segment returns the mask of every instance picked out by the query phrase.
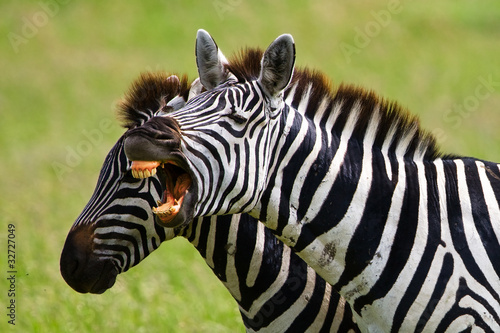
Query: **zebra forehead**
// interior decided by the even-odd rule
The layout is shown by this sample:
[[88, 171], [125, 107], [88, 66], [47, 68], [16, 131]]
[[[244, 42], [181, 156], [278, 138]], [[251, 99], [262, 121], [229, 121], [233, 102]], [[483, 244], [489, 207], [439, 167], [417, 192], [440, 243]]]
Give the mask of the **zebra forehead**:
[[177, 96], [180, 96], [187, 100], [190, 86], [187, 75], [183, 75], [180, 79], [177, 77], [162, 71], [155, 72], [144, 72], [133, 82], [124, 96], [117, 106], [117, 115], [123, 127], [127, 128], [131, 128], [139, 126], [149, 119], [153, 117], [154, 113], [167, 103], [171, 99]]

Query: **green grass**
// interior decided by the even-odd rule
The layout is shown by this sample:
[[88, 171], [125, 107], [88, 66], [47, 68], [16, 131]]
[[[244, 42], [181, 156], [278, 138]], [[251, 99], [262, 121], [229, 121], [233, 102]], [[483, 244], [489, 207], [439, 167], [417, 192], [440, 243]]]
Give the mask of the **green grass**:
[[[335, 82], [349, 82], [366, 87], [398, 102], [420, 116], [424, 127], [437, 132], [444, 151], [500, 161], [500, 120], [499, 1], [485, 0], [480, 6], [471, 1], [401, 2], [396, 12], [378, 22], [381, 11], [389, 9], [390, 1], [356, 1], [339, 4], [328, 1], [301, 2], [222, 1], [143, 1], [134, 5], [120, 1], [70, 1], [60, 4], [56, 14], [50, 16], [37, 1], [0, 3], [0, 149], [1, 155], [0, 242], [4, 251], [0, 258], [1, 330], [8, 326], [4, 312], [9, 300], [7, 296], [7, 223], [16, 225], [16, 329], [21, 332], [231, 332], [244, 330], [235, 303], [190, 244], [183, 238], [168, 242], [137, 267], [118, 277], [117, 285], [102, 295], [80, 295], [66, 285], [59, 273], [59, 256], [68, 230], [91, 195], [103, 158], [123, 131], [114, 120], [114, 106], [134, 78], [142, 71], [161, 69], [195, 76], [194, 37], [198, 28], [209, 30], [227, 55], [244, 46], [266, 46], [281, 33], [292, 33], [296, 42], [298, 66], [308, 65], [323, 71]], [[496, 85], [461, 116], [456, 105], [473, 102], [476, 89], [490, 76]], [[99, 130], [102, 120], [112, 122], [97, 143], [85, 146], [85, 131]], [[62, 173], [57, 173], [53, 163], [65, 164], [69, 151], [81, 149], [81, 158]], [[9, 40], [10, 32], [22, 36], [28, 31], [25, 44], [13, 45]], [[340, 45], [356, 47], [358, 51], [347, 57]], [[43, 24], [31, 31], [25, 26], [36, 18]], [[367, 29], [372, 36], [360, 44], [359, 32]], [[54, 0], [46, 0], [42, 3], [58, 3]]]

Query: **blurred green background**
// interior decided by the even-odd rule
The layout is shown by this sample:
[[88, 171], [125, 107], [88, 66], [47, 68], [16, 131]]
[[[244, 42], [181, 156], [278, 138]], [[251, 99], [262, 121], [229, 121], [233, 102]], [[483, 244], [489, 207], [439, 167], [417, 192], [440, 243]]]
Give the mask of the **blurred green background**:
[[[424, 127], [435, 132], [444, 151], [500, 161], [500, 56], [500, 4], [499, 0], [393, 1], [255, 1], [231, 0], [209, 1], [95, 1], [42, 0], [38, 1], [2, 1], [0, 5], [0, 175], [0, 241], [3, 251], [0, 255], [1, 332], [12, 325], [7, 324], [7, 249], [8, 224], [15, 224], [16, 258], [16, 330], [26, 332], [227, 332], [244, 331], [236, 304], [191, 245], [184, 238], [168, 242], [139, 265], [119, 277], [115, 286], [102, 295], [80, 295], [65, 284], [59, 273], [59, 257], [67, 232], [91, 195], [103, 158], [123, 131], [115, 120], [115, 105], [139, 73], [148, 70], [164, 70], [196, 76], [194, 46], [196, 30], [202, 27], [210, 32], [227, 56], [245, 46], [266, 47], [278, 34], [291, 33], [296, 41], [297, 65], [313, 67], [325, 72], [336, 83], [347, 82], [363, 86], [398, 102], [420, 116]], [[88, 132], [101, 133], [90, 142]]]

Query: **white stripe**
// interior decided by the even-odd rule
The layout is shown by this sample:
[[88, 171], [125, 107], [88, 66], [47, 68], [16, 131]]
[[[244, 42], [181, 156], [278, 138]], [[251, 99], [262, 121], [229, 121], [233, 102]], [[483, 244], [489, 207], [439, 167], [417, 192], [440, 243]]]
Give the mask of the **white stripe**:
[[241, 215], [237, 214], [233, 214], [231, 218], [230, 228], [229, 230], [227, 246], [228, 246], [227, 250], [226, 277], [226, 282], [224, 282], [225, 285], [237, 302], [241, 301], [241, 292], [239, 288], [239, 277], [237, 273], [234, 253], [237, 249], [237, 239], [238, 231], [240, 220]]
[[387, 175], [390, 180], [392, 180], [392, 170], [388, 152], [391, 145], [393, 141], [398, 127], [397, 125], [397, 121], [395, 121], [391, 126], [388, 132], [385, 137], [384, 141], [382, 145], [381, 152], [383, 156]]
[[404, 157], [408, 149], [410, 144], [414, 137], [418, 129], [416, 125], [412, 125], [407, 131], [399, 142], [397, 143], [395, 151], [397, 157]]
[[[314, 321], [308, 328], [306, 332], [314, 333], [315, 332], [319, 332], [324, 324], [327, 314], [332, 310], [333, 304], [330, 307], [330, 302], [332, 290], [332, 286], [325, 282], [325, 288], [322, 303], [318, 313]], [[330, 331], [337, 332], [343, 317], [345, 302], [343, 298], [340, 298], [336, 308], [335, 317], [334, 317]], [[315, 278], [316, 274], [315, 272], [312, 278]]]
[[490, 224], [496, 236], [498, 242], [500, 239], [500, 209], [494, 192], [491, 184], [486, 174], [486, 167], [482, 161], [476, 161], [476, 165], [478, 169], [479, 177], [483, 191], [485, 200], [488, 210], [489, 215], [491, 222]]
[[[332, 323], [331, 332], [338, 332], [339, 330], [340, 324], [341, 324], [343, 320], [345, 315], [346, 307], [349, 307], [349, 305], [342, 296], [341, 296], [337, 305], [334, 318]], [[348, 320], [352, 320], [352, 318], [345, 318]], [[326, 285], [331, 287], [328, 283]]]
[[284, 102], [288, 105], [292, 105], [293, 99], [295, 95], [297, 87], [298, 87], [299, 83], [297, 82], [290, 88], [287, 96]]
[[303, 221], [306, 223], [312, 220], [316, 217], [324, 203], [332, 186], [336, 179], [339, 172], [347, 150], [348, 144], [354, 130], [359, 115], [360, 109], [359, 104], [355, 104], [350, 112], [340, 138], [339, 146], [325, 176], [315, 192], [311, 203], [306, 214], [305, 215]]
[[240, 307], [240, 311], [245, 314], [249, 318], [254, 318], [256, 314], [263, 306], [266, 302], [270, 299], [282, 288], [283, 284], [287, 279], [289, 272], [290, 266], [289, 268], [290, 261], [291, 249], [287, 246], [283, 247], [283, 252], [281, 262], [281, 268], [279, 273], [275, 280], [267, 290], [263, 293], [256, 299], [255, 299], [250, 308], [249, 311], [246, 311]]
[[[319, 127], [317, 122], [314, 122], [315, 126], [316, 138], [313, 146], [309, 154], [305, 160], [295, 178], [292, 189], [295, 189], [291, 192], [290, 201], [290, 207], [289, 224], [294, 223], [298, 220], [297, 213], [298, 206], [299, 206], [301, 190], [303, 187], [307, 176], [313, 165], [316, 161], [321, 150], [322, 146], [322, 132]], [[320, 105], [317, 111], [316, 115], [324, 113], [326, 109], [328, 101], [325, 98]]]
[[333, 128], [339, 115], [340, 115], [342, 109], [343, 103], [341, 100], [340, 102], [334, 105], [330, 110], [325, 126], [325, 130], [327, 137], [327, 142], [328, 148], [330, 148], [332, 144], [332, 138]]
[[[425, 174], [425, 168], [423, 163], [417, 162], [416, 166], [419, 188], [419, 201], [417, 227], [415, 238], [411, 250], [410, 254], [406, 263], [393, 286], [387, 294], [385, 298], [389, 300], [400, 299], [402, 295], [406, 292], [416, 270], [420, 262], [427, 243], [429, 230], [428, 227], [428, 211], [427, 182]], [[388, 317], [393, 318], [398, 304], [397, 302], [392, 302], [392, 307], [389, 309], [385, 308], [385, 312]], [[404, 223], [412, 223], [415, 221], [408, 221], [402, 216], [399, 224], [400, 228], [404, 228]], [[419, 316], [410, 321], [416, 324], [418, 322]]]
[[500, 281], [483, 245], [483, 244], [476, 228], [475, 227], [475, 223], [472, 212], [472, 208], [466, 178], [464, 162], [461, 160], [454, 160], [457, 167], [457, 183], [464, 230], [468, 247], [471, 252], [473, 257], [488, 281], [494, 290], [500, 290]]
[[195, 232], [194, 238], [191, 242], [192, 245], [197, 248], [199, 244], [199, 240], [201, 231], [203, 217], [199, 217]]
[[215, 215], [210, 217], [209, 230], [207, 237], [205, 260], [209, 267], [214, 268], [215, 266], [213, 259], [215, 244], [216, 233], [217, 225], [217, 215], [216, 217]]
[[[349, 303], [351, 297], [356, 298], [367, 293], [373, 286], [377, 282], [376, 278], [380, 276], [386, 266], [392, 247], [399, 222], [406, 188], [406, 173], [404, 160], [400, 158], [397, 162], [398, 166], [398, 177], [397, 184], [393, 193], [387, 219], [384, 228], [379, 245], [375, 252], [379, 255], [375, 255], [370, 263], [361, 274], [354, 279], [342, 289], [341, 294], [349, 296], [345, 298]], [[400, 149], [406, 149], [404, 146], [400, 146]]]
[[297, 110], [300, 114], [305, 115], [309, 101], [312, 88], [312, 84], [310, 82], [306, 88], [302, 96], [301, 97]]
[[[305, 257], [313, 268], [331, 284], [335, 284], [338, 280], [345, 266], [345, 257], [349, 243], [356, 228], [363, 215], [366, 202], [371, 186], [373, 173], [372, 166], [372, 148], [375, 140], [378, 124], [378, 113], [373, 113], [363, 140], [363, 151], [362, 168], [357, 187], [350, 204], [344, 217], [336, 226], [317, 238], [300, 253]], [[334, 239], [336, 252], [333, 254], [327, 249], [331, 244]], [[349, 123], [349, 127], [354, 128], [355, 122]], [[286, 233], [286, 226], [283, 231], [284, 236]], [[359, 105], [357, 105], [356, 110], [359, 110]]]
[[246, 286], [253, 287], [260, 270], [262, 263], [265, 241], [265, 226], [261, 223], [257, 223], [257, 230], [255, 246], [253, 251], [251, 260], [250, 261], [249, 270], [248, 274], [246, 278]]
[[[296, 314], [302, 312], [307, 305], [309, 301], [309, 297], [313, 294], [315, 285], [315, 274], [314, 270], [308, 267], [307, 272], [307, 281], [303, 291], [299, 298], [280, 316], [274, 320], [271, 324], [261, 331], [264, 332], [274, 333], [275, 332], [283, 332], [290, 327], [294, 319], [296, 319]], [[292, 318], [290, 314], [295, 314]]]
[[[280, 164], [277, 165], [278, 170], [283, 170], [291, 159], [302, 143], [308, 131], [308, 123], [304, 117], [300, 116], [302, 119], [301, 126], [297, 134], [289, 148], [287, 153], [281, 161], [275, 161]], [[271, 229], [274, 230], [277, 228], [277, 222], [279, 214], [279, 205], [272, 204], [267, 211], [268, 215], [266, 221], [268, 221], [266, 225]], [[275, 181], [275, 185], [272, 191], [271, 196], [271, 202], [278, 202], [281, 198], [281, 190], [283, 179], [283, 172], [279, 171], [276, 176]], [[291, 115], [298, 115], [298, 113], [290, 112], [289, 118], [295, 118]], [[269, 173], [272, 174], [272, 171]]]

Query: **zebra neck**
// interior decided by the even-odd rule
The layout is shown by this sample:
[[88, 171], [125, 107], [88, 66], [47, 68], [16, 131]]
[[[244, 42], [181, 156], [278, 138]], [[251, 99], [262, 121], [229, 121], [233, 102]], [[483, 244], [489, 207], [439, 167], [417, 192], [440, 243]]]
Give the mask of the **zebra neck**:
[[323, 303], [323, 296], [310, 298], [311, 291], [307, 287], [310, 283], [309, 278], [315, 274], [305, 263], [292, 253], [291, 249], [278, 242], [272, 233], [256, 220], [246, 214], [215, 216], [196, 219], [181, 235], [189, 240], [195, 247], [218, 278], [228, 290], [239, 305], [240, 311], [246, 326], [255, 328], [260, 326], [264, 327], [278, 318], [281, 312], [269, 314], [265, 311], [275, 302], [280, 301], [284, 309], [292, 308], [292, 304], [297, 301], [318, 304]]
[[[410, 159], [406, 154], [414, 136], [410, 133], [389, 149], [391, 141], [390, 137], [381, 145], [375, 145], [378, 120], [373, 118], [368, 124], [363, 137], [352, 136], [356, 116], [348, 118], [341, 132], [334, 131], [334, 119], [330, 126], [302, 117], [300, 112], [292, 112], [284, 117], [283, 133], [289, 134], [277, 139], [277, 151], [284, 151], [283, 147], [289, 147], [284, 155], [271, 162], [267, 187], [258, 206], [251, 212], [275, 232], [279, 239], [299, 253], [302, 258], [338, 290], [369, 265], [378, 265], [379, 245], [383, 233], [397, 228], [398, 223], [403, 220], [416, 226], [420, 201], [418, 183], [423, 172], [417, 172], [434, 162], [423, 158], [425, 150], [415, 150]], [[347, 300], [351, 295], [346, 290]]]
[[[387, 324], [398, 309], [386, 295], [401, 295], [405, 292], [417, 267], [430, 265], [436, 253], [448, 253], [443, 262], [461, 262], [461, 254], [452, 247], [457, 243], [461, 249], [470, 239], [479, 239], [472, 226], [475, 218], [480, 226], [491, 223], [488, 216], [498, 216], [496, 198], [500, 190], [500, 165], [471, 158], [428, 159], [414, 151], [409, 154], [407, 149], [413, 137], [404, 138], [391, 150], [375, 145], [369, 126], [363, 139], [359, 140], [343, 133], [332, 133], [331, 140], [324, 140], [324, 132], [311, 137], [311, 123], [302, 123], [295, 132], [290, 131], [287, 144], [282, 146], [293, 147], [272, 166], [268, 184], [257, 211], [253, 212], [271, 228], [283, 242], [291, 247], [344, 297], [358, 314], [365, 308], [364, 318], [382, 318]], [[489, 193], [482, 204], [490, 210], [485, 216], [471, 217], [472, 206], [481, 204], [483, 193]], [[455, 265], [454, 274], [467, 276], [466, 268]], [[429, 290], [421, 290], [419, 297], [430, 299]], [[378, 308], [366, 306], [378, 301]], [[467, 228], [472, 230], [467, 237]], [[464, 226], [465, 219], [470, 225]], [[437, 276], [440, 271], [432, 271]]]

